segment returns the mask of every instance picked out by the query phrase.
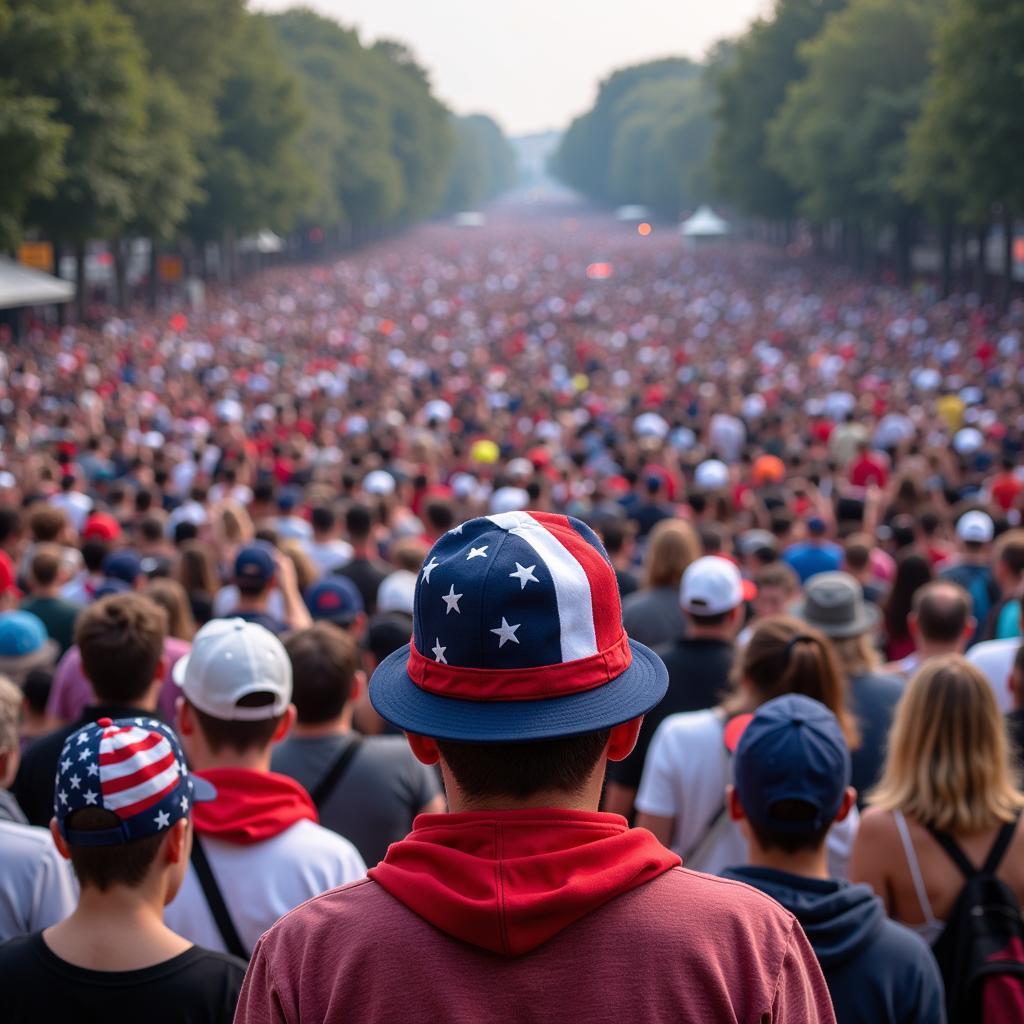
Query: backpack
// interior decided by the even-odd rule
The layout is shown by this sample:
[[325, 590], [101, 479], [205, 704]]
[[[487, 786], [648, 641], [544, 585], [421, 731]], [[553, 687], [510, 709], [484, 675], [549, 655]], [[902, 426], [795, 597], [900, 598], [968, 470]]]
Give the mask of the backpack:
[[1015, 821], [1003, 826], [981, 869], [974, 867], [951, 836], [930, 828], [931, 833], [965, 877], [965, 884], [933, 949], [945, 983], [949, 1024], [1020, 1024], [1024, 1019], [1024, 922], [1016, 894], [994, 874], [1014, 835], [1017, 825]]

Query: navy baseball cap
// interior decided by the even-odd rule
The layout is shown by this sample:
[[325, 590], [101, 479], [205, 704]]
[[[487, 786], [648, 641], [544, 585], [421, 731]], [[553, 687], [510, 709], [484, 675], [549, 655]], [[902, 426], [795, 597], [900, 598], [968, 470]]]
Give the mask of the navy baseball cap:
[[262, 541], [241, 547], [237, 554], [234, 566], [234, 574], [237, 582], [250, 584], [258, 587], [265, 586], [273, 578], [276, 568], [271, 547]]
[[134, 585], [142, 570], [141, 560], [135, 552], [128, 550], [118, 550], [107, 556], [102, 565], [102, 572], [105, 577], [120, 580], [130, 585]]
[[[115, 720], [102, 718], [73, 732], [64, 742], [54, 787], [54, 814], [61, 833], [68, 844], [82, 846], [118, 845], [166, 831], [179, 820], [187, 816], [194, 802], [213, 800], [217, 792], [210, 782], [190, 772], [175, 732], [154, 718], [139, 717]], [[75, 812], [91, 807], [109, 811], [119, 819], [115, 827], [97, 830], [78, 830], [68, 827], [68, 820]]]
[[93, 598], [98, 601], [105, 597], [133, 592], [133, 587], [122, 579], [115, 577], [107, 577], [96, 588], [93, 594]]
[[[789, 694], [766, 702], [752, 716], [737, 744], [733, 761], [734, 786], [746, 815], [754, 824], [778, 832], [798, 833], [818, 831], [834, 820], [851, 779], [851, 761], [848, 747], [835, 715], [821, 703], [803, 695]], [[782, 801], [800, 801], [815, 809], [813, 817], [797, 821], [775, 817], [772, 810]]]
[[351, 580], [340, 575], [323, 578], [308, 589], [305, 596], [305, 602], [314, 620], [331, 622], [343, 626], [349, 626], [356, 616], [364, 611], [364, 604], [359, 590]]
[[412, 640], [380, 663], [368, 687], [372, 704], [384, 719], [403, 730], [442, 739], [478, 742], [524, 741], [574, 735], [606, 729], [646, 713], [665, 696], [668, 674], [660, 657], [625, 634], [615, 572], [597, 535], [578, 519], [544, 512], [513, 511], [470, 520], [449, 531], [435, 543], [416, 580]]

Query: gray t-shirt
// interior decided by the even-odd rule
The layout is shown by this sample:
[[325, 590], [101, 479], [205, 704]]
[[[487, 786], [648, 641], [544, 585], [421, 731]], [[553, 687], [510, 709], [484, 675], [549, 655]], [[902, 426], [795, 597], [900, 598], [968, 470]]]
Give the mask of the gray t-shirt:
[[[320, 824], [352, 841], [368, 866], [374, 866], [383, 858], [390, 844], [404, 838], [410, 830], [413, 818], [441, 791], [435, 772], [415, 759], [404, 737], [398, 736], [365, 737], [342, 777], [320, 809]], [[315, 737], [289, 738], [273, 750], [272, 769], [296, 780], [308, 790], [315, 789], [344, 749], [352, 742], [353, 733]]]
[[685, 621], [679, 602], [678, 587], [659, 587], [639, 590], [629, 595], [623, 602], [623, 625], [629, 637], [651, 648], [670, 643], [683, 637], [686, 630]]

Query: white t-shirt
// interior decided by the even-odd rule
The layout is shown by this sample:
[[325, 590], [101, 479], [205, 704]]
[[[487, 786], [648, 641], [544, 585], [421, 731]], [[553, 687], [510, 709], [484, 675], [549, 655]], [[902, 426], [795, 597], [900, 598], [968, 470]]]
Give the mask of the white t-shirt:
[[[725, 802], [725, 790], [730, 781], [730, 759], [724, 745], [722, 718], [711, 709], [671, 715], [662, 722], [652, 738], [636, 800], [636, 809], [644, 813], [675, 819], [671, 848], [683, 857], [685, 867], [713, 874], [721, 873], [725, 868], [747, 864], [749, 859], [746, 844], [736, 823], [729, 820], [717, 827], [717, 840], [698, 857], [686, 857], [700, 842]], [[846, 879], [850, 852], [859, 822], [855, 807], [845, 820], [833, 827], [828, 836], [829, 869], [831, 876]]]
[[[220, 589], [215, 596], [213, 602], [213, 617], [218, 618], [228, 618], [237, 610], [240, 598], [240, 593], [237, 586], [231, 584]], [[280, 590], [275, 587], [269, 593], [267, 603], [267, 614], [272, 617], [282, 622], [286, 622], [287, 618], [285, 602]]]
[[327, 575], [334, 570], [346, 565], [352, 560], [353, 550], [350, 544], [340, 539], [333, 539], [321, 542], [310, 539], [304, 542], [304, 549], [317, 568], [321, 576]]
[[73, 490], [52, 495], [49, 499], [50, 504], [64, 511], [76, 531], [81, 531], [93, 507], [93, 502], [87, 495]]
[[48, 829], [0, 820], [0, 943], [12, 938], [38, 931], [64, 920], [76, 907], [77, 888], [69, 863], [58, 853]]
[[1012, 709], [1012, 701], [1008, 683], [1016, 653], [1021, 644], [1021, 637], [987, 641], [975, 645], [967, 651], [965, 658], [984, 673], [992, 687], [1000, 712], [1005, 713]]
[[[250, 952], [259, 938], [279, 918], [313, 896], [364, 877], [366, 867], [359, 853], [348, 840], [308, 820], [301, 820], [273, 838], [252, 845], [238, 845], [210, 838], [202, 838], [203, 848], [241, 941]], [[225, 946], [195, 872], [190, 863], [180, 891], [164, 912], [165, 924], [179, 934], [205, 948], [226, 952]]]

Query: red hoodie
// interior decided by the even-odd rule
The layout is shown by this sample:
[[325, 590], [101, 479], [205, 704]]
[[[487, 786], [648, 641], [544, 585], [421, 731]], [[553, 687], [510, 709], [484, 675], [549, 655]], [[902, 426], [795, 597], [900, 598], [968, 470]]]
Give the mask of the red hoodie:
[[217, 790], [216, 800], [194, 803], [193, 820], [197, 833], [239, 845], [256, 844], [278, 835], [304, 818], [318, 824], [318, 814], [306, 790], [294, 780], [281, 774], [237, 768], [217, 768], [194, 773], [209, 781]]
[[548, 809], [428, 815], [417, 816], [411, 835], [390, 847], [383, 862], [367, 873], [396, 899], [439, 929], [463, 941], [513, 957], [532, 950], [598, 906], [680, 864], [680, 858], [663, 847], [648, 830], [629, 829], [624, 818], [617, 815]]

